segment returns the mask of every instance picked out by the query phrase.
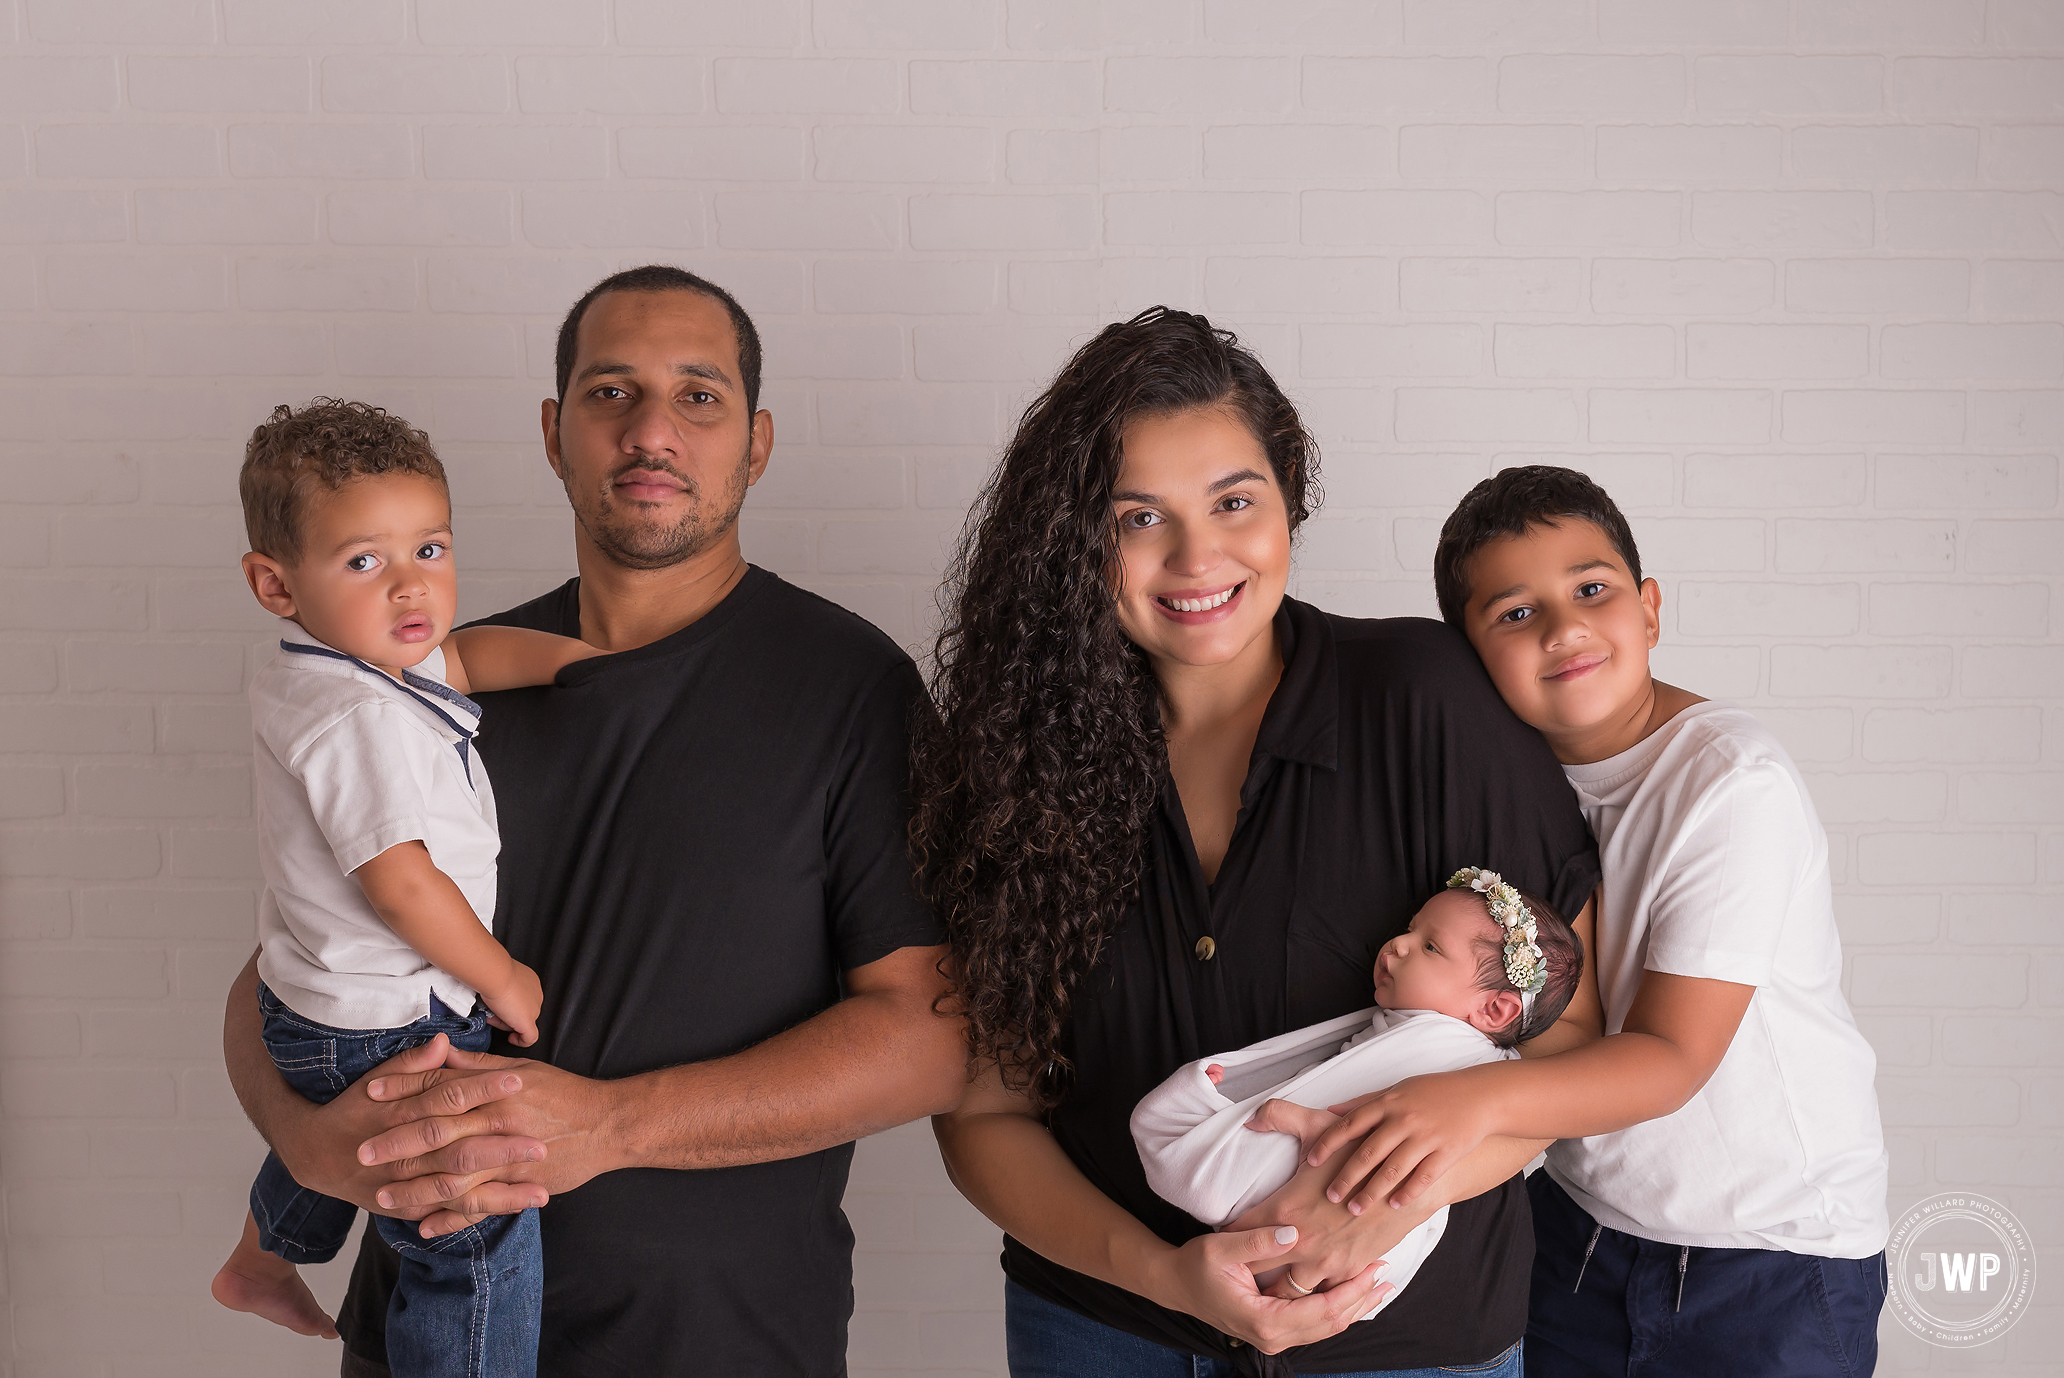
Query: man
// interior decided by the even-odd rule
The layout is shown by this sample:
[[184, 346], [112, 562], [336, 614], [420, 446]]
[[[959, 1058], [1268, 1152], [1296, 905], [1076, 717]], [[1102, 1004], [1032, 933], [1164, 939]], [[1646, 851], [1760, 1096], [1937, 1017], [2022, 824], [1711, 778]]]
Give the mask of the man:
[[[750, 319], [725, 291], [678, 269], [646, 266], [604, 279], [571, 309], [558, 340], [558, 397], [542, 404], [545, 451], [576, 516], [577, 579], [491, 621], [577, 636], [606, 653], [563, 672], [554, 686], [487, 695], [479, 744], [496, 784], [503, 840], [496, 935], [541, 976], [546, 997], [531, 1061], [449, 1051], [440, 1041], [384, 1065], [325, 1107], [287, 1089], [259, 1045], [253, 967], [230, 994], [224, 1040], [231, 1077], [247, 1112], [301, 1183], [444, 1233], [472, 1214], [543, 1205], [546, 1290], [540, 1374], [842, 1374], [853, 1240], [840, 1208], [854, 1138], [952, 1107], [966, 1078], [961, 1024], [935, 1009], [945, 989], [940, 928], [914, 893], [906, 851], [906, 726], [923, 690], [910, 659], [860, 619], [743, 562], [735, 519], [772, 450], [772, 416], [758, 409], [760, 346]], [[385, 1375], [383, 1327], [395, 1256], [375, 1240], [363, 1249], [341, 1317], [347, 1378]]]

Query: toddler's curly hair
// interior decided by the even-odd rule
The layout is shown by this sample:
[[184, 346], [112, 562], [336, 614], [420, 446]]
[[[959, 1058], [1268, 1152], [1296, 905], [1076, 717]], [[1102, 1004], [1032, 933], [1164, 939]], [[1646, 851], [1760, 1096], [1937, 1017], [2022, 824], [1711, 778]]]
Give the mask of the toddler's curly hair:
[[447, 477], [426, 433], [380, 407], [357, 401], [318, 396], [299, 410], [282, 403], [252, 432], [238, 480], [250, 549], [291, 565], [299, 563], [306, 515], [315, 501], [359, 478], [390, 473], [412, 473], [431, 479], [449, 493]]

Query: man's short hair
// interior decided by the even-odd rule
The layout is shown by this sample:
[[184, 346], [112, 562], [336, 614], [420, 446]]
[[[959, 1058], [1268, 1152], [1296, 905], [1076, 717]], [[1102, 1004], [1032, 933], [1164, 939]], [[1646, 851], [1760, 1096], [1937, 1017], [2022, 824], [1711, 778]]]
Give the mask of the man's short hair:
[[327, 495], [360, 478], [397, 472], [429, 477], [449, 493], [445, 472], [426, 434], [380, 407], [358, 402], [320, 396], [301, 409], [282, 404], [250, 436], [238, 481], [251, 550], [290, 564], [299, 563], [306, 514], [317, 495]]
[[579, 325], [591, 303], [602, 294], [613, 291], [640, 292], [686, 291], [717, 301], [726, 309], [733, 327], [740, 372], [749, 412], [756, 412], [761, 383], [762, 353], [760, 338], [752, 320], [736, 299], [726, 290], [686, 270], [669, 265], [653, 264], [620, 271], [596, 283], [571, 307], [559, 330], [556, 349], [557, 399], [563, 407], [575, 363]]
[[1533, 527], [1556, 524], [1565, 519], [1580, 519], [1600, 527], [1638, 586], [1642, 578], [1637, 546], [1626, 518], [1602, 488], [1581, 472], [1556, 466], [1534, 465], [1508, 468], [1476, 485], [1461, 501], [1443, 526], [1434, 557], [1434, 583], [1440, 613], [1446, 622], [1459, 628], [1471, 591], [1463, 571], [1471, 555], [1499, 538], [1521, 535]]

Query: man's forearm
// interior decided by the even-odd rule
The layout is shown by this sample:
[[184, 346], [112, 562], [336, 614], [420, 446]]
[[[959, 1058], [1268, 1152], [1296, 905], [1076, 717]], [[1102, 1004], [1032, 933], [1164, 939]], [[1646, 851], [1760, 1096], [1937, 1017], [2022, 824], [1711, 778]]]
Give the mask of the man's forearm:
[[731, 1057], [666, 1069], [609, 1083], [609, 1136], [620, 1148], [618, 1167], [713, 1168], [801, 1156], [955, 1107], [967, 1082], [966, 1054], [962, 1021], [933, 1013], [930, 1002], [938, 987], [858, 992], [790, 1030]]
[[277, 1149], [282, 1119], [307, 1103], [286, 1084], [264, 1048], [258, 998], [257, 956], [256, 951], [231, 987], [225, 1009], [223, 1039], [225, 1065], [235, 1093], [248, 1118], [268, 1144]]

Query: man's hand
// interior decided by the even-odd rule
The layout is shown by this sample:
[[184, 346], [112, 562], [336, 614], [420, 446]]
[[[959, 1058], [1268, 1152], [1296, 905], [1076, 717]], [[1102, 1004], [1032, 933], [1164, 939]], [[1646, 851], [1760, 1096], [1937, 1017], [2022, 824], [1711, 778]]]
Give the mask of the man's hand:
[[[613, 1083], [583, 1078], [543, 1063], [450, 1049], [439, 1066], [382, 1072], [365, 1083], [369, 1098], [392, 1109], [387, 1126], [357, 1146], [359, 1163], [383, 1169], [394, 1179], [377, 1193], [383, 1212], [421, 1220], [425, 1239], [451, 1233], [485, 1216], [542, 1204], [549, 1194], [570, 1191], [601, 1173], [621, 1167], [617, 1136], [610, 1132]], [[491, 1093], [512, 1080], [520, 1089], [498, 1095]]]
[[[522, 1077], [507, 1071], [446, 1088], [435, 1098], [371, 1100], [366, 1092], [375, 1082], [397, 1085], [424, 1077], [453, 1051], [441, 1035], [420, 1047], [397, 1055], [323, 1107], [304, 1102], [301, 1114], [276, 1116], [271, 1127], [273, 1147], [297, 1181], [324, 1194], [351, 1201], [367, 1210], [404, 1219], [420, 1219], [432, 1211], [435, 1203], [393, 1200], [387, 1191], [397, 1174], [396, 1168], [362, 1157], [359, 1145], [421, 1114], [473, 1111], [520, 1092]], [[512, 1137], [472, 1144], [465, 1161], [471, 1171], [489, 1173], [543, 1158], [544, 1145], [532, 1139]], [[547, 1194], [541, 1187], [522, 1183], [496, 1202], [498, 1210], [510, 1211], [543, 1204]]]

